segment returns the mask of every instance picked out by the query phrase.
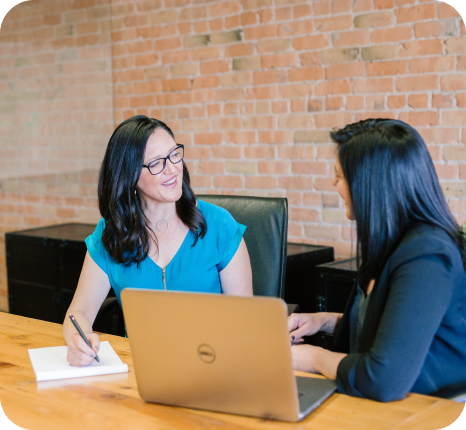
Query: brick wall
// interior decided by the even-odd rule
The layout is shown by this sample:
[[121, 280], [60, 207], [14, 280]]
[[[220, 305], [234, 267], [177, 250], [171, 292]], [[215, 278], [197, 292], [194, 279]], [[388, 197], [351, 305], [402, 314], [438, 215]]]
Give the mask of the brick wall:
[[[458, 13], [446, 3], [428, 0], [105, 0], [35, 0], [17, 6], [6, 18], [0, 34], [0, 159], [2, 184], [0, 230], [4, 231], [71, 220], [97, 221], [91, 180], [94, 176], [113, 125], [139, 112], [168, 122], [180, 142], [187, 146], [186, 154], [196, 192], [221, 193], [288, 197], [290, 205], [289, 239], [296, 242], [333, 245], [339, 257], [350, 255], [354, 235], [340, 199], [331, 185], [334, 153], [328, 138], [328, 129], [369, 117], [396, 117], [418, 128], [427, 142], [451, 208], [460, 223], [466, 220], [466, 153], [463, 126], [466, 122], [466, 33]], [[0, 309], [5, 297], [5, 269], [0, 269]], [[67, 84], [57, 84], [58, 79], [68, 79]], [[47, 176], [26, 176], [32, 172]], [[58, 90], [60, 85], [73, 91]]]

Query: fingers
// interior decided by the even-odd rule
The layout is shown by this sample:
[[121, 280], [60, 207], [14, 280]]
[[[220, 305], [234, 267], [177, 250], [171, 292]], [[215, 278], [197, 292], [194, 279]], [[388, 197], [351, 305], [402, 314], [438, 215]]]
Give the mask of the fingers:
[[94, 333], [87, 336], [93, 348], [90, 348], [81, 337], [79, 334], [75, 334], [72, 338], [68, 346], [67, 360], [71, 365], [76, 366], [85, 366], [90, 364], [94, 361], [96, 353], [99, 350], [100, 342], [97, 334]]

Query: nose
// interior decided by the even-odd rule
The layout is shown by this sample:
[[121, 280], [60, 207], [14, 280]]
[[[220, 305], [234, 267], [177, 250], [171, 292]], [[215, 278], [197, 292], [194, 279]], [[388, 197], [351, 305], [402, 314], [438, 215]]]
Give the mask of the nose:
[[167, 158], [165, 168], [163, 173], [167, 175], [169, 175], [175, 173], [176, 169], [173, 163], [168, 159]]
[[335, 175], [332, 180], [332, 185], [336, 187], [337, 185], [337, 178]]

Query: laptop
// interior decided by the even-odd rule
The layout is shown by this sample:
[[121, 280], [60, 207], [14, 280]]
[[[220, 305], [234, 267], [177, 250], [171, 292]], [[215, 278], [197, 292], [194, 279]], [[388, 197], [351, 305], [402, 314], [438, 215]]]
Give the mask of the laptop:
[[294, 376], [289, 336], [286, 323], [287, 307], [282, 299], [267, 297], [243, 297], [214, 294], [173, 292], [126, 288], [121, 293], [122, 306], [131, 349], [139, 394], [147, 402], [293, 422], [301, 420], [316, 408], [336, 390], [336, 382], [332, 380]]

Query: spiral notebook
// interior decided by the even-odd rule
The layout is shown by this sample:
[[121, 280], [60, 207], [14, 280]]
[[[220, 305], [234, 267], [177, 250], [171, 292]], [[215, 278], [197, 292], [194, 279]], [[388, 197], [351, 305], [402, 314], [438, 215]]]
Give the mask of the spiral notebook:
[[100, 363], [94, 360], [90, 365], [81, 367], [71, 366], [66, 359], [68, 347], [63, 346], [29, 349], [29, 355], [37, 381], [43, 381], [93, 376], [128, 372], [128, 365], [123, 363], [108, 341], [100, 342], [100, 349], [98, 354]]

